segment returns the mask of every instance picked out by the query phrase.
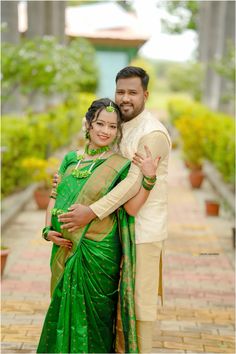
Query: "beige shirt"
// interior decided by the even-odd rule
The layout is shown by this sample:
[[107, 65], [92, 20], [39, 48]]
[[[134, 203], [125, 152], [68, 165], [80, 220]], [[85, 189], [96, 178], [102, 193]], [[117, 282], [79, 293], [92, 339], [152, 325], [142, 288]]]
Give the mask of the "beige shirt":
[[[153, 158], [160, 156], [162, 161], [167, 160], [170, 148], [170, 141], [167, 135], [168, 134], [157, 119], [153, 117], [144, 110], [139, 116], [124, 124], [124, 132], [130, 133], [128, 137], [124, 135], [121, 146], [123, 155], [131, 160], [136, 151], [145, 155], [144, 145], [148, 146], [152, 154]], [[125, 180], [121, 181], [111, 192], [90, 206], [94, 213], [101, 219], [102, 219], [114, 211], [137, 193], [141, 185], [142, 179], [142, 174], [139, 168], [132, 163], [129, 172]], [[139, 123], [145, 124], [145, 118], [151, 116], [150, 123], [150, 128], [151, 132], [143, 136], [138, 136], [142, 133], [143, 129], [139, 131], [135, 132], [135, 127], [139, 127]], [[131, 143], [132, 133], [133, 133], [134, 140], [138, 140], [136, 142], [135, 148], [125, 149], [125, 145], [131, 147]], [[145, 208], [146, 202], [141, 209]], [[149, 195], [154, 194], [153, 191]], [[158, 170], [157, 172], [157, 179], [158, 177]], [[162, 239], [167, 238], [163, 236]], [[138, 215], [136, 219], [138, 221]], [[158, 122], [156, 126], [156, 121]]]

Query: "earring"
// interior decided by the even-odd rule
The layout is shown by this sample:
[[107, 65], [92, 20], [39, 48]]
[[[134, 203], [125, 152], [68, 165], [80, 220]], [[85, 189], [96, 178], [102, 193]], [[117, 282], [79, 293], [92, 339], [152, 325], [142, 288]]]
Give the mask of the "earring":
[[90, 137], [89, 130], [86, 130], [85, 133], [85, 137], [86, 139], [90, 139]]

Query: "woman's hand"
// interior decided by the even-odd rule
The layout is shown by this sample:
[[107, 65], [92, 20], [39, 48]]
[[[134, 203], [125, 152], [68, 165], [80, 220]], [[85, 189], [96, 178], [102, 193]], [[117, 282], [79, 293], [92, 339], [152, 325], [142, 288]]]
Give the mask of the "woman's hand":
[[71, 249], [73, 245], [73, 243], [69, 240], [62, 237], [62, 234], [56, 231], [51, 230], [51, 231], [48, 232], [47, 239], [51, 241], [57, 245], [63, 247], [67, 247], [65, 248]]
[[159, 156], [155, 159], [152, 158], [152, 155], [148, 147], [145, 144], [144, 148], [145, 148], [146, 155], [145, 157], [140, 154], [136, 153], [135, 154], [133, 158], [132, 162], [140, 168], [144, 176], [151, 177], [157, 176], [156, 175], [156, 173], [158, 165], [160, 158]]

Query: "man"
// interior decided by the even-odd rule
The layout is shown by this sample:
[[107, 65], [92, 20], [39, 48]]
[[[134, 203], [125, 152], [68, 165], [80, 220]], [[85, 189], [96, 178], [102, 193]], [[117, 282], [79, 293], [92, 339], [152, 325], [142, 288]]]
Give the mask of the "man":
[[[149, 76], [142, 68], [129, 66], [120, 71], [116, 77], [116, 85], [115, 100], [121, 111], [124, 122], [123, 129], [123, 136], [120, 146], [120, 152], [131, 161], [136, 151], [141, 156], [145, 154], [144, 145], [148, 147], [152, 154], [152, 158], [161, 157], [157, 171], [157, 182], [144, 205], [140, 209], [135, 219], [136, 254], [135, 308], [136, 312], [139, 352], [151, 352], [152, 346], [152, 329], [157, 313], [157, 299], [156, 292], [161, 280], [161, 258], [163, 242], [167, 237], [167, 178], [168, 160], [171, 144], [170, 138], [166, 129], [158, 120], [145, 110], [145, 104], [148, 97], [148, 86]], [[90, 206], [74, 205], [70, 208], [70, 212], [60, 216], [59, 221], [65, 223], [62, 227], [72, 231], [87, 224], [96, 217], [102, 219], [115, 210], [138, 192], [143, 177], [138, 167], [132, 163], [128, 176], [109, 193], [101, 199]]]

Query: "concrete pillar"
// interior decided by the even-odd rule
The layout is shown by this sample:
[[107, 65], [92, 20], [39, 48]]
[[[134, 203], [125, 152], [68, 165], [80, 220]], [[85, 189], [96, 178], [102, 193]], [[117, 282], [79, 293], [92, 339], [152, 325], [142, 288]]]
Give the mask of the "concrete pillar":
[[[225, 14], [224, 32], [224, 36], [222, 40], [222, 56], [225, 56], [229, 49], [229, 46], [235, 46], [235, 1], [228, 1], [224, 4], [226, 5]], [[221, 88], [220, 86], [221, 95], [224, 96], [225, 94], [229, 94], [233, 97], [235, 94], [235, 82], [230, 82], [229, 80], [225, 80], [222, 76], [221, 78]], [[231, 99], [231, 100], [227, 102], [223, 102], [222, 99], [219, 103], [219, 109], [222, 111], [226, 112], [235, 116], [235, 103], [234, 99]]]
[[209, 52], [208, 44], [209, 40], [209, 30], [208, 30], [211, 19], [211, 1], [203, 1], [200, 3], [199, 16], [198, 28], [199, 38], [199, 60], [204, 63], [208, 62]]
[[49, 2], [45, 2], [45, 34], [53, 35], [53, 36], [57, 37], [59, 41], [63, 43], [65, 39], [65, 1], [47, 1]]
[[28, 1], [28, 24], [27, 37], [32, 38], [36, 36], [52, 35], [58, 38], [60, 42], [64, 42], [65, 34], [65, 1]]
[[206, 73], [205, 79], [203, 85], [203, 102], [214, 110], [223, 109], [225, 108], [221, 101], [227, 84], [225, 80], [220, 76], [216, 72], [211, 66], [213, 62], [221, 59], [226, 54], [228, 38], [229, 40], [231, 38], [233, 43], [235, 43], [235, 2], [227, 1], [202, 1], [200, 5], [200, 16], [199, 37], [200, 41], [199, 50], [199, 57], [201, 62], [205, 65]]
[[2, 42], [6, 42], [17, 43], [19, 42], [20, 37], [18, 29], [18, 1], [1, 1], [1, 24], [4, 25], [1, 35], [1, 38]]
[[28, 1], [27, 4], [28, 27], [26, 34], [28, 38], [33, 38], [37, 36], [39, 36], [39, 37], [44, 35], [45, 22], [44, 9], [44, 1]]
[[[217, 1], [216, 3], [212, 2], [212, 7], [213, 11], [211, 32], [212, 46], [210, 56], [210, 60], [211, 62], [219, 60], [223, 57], [224, 53], [225, 26], [226, 16], [226, 12], [227, 2], [223, 1]], [[216, 71], [209, 66], [208, 70], [210, 77], [210, 82], [208, 94], [209, 103], [210, 107], [214, 110], [218, 110], [221, 98], [221, 84], [222, 78], [215, 72]]]

